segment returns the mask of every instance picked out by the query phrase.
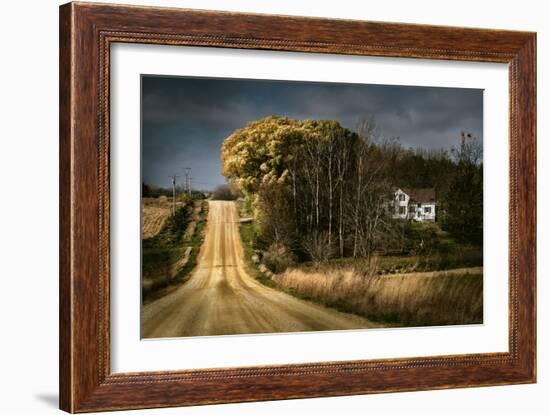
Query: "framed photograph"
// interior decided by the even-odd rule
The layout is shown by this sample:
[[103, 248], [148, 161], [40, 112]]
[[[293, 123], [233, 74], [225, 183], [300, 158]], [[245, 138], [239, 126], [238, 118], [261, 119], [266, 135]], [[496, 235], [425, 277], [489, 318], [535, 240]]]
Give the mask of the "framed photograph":
[[536, 382], [536, 161], [536, 34], [525, 32], [80, 3], [70, 3], [60, 7], [60, 407], [68, 413], [528, 383]]

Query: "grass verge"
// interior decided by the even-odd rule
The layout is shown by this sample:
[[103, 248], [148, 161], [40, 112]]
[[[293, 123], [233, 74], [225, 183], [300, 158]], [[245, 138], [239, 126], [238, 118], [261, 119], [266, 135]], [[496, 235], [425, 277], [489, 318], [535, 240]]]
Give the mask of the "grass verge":
[[[146, 304], [167, 294], [173, 288], [185, 282], [197, 264], [198, 255], [204, 239], [204, 230], [208, 213], [208, 201], [199, 201], [201, 205], [201, 210], [195, 230], [191, 238], [185, 241], [184, 234], [191, 219], [194, 208], [193, 204], [180, 208], [175, 216], [168, 219], [160, 233], [154, 237], [142, 240], [142, 302]], [[181, 259], [188, 247], [193, 248], [185, 265], [179, 269], [174, 269], [175, 264]]]
[[483, 322], [483, 274], [442, 274], [438, 276], [426, 276], [419, 273], [396, 277], [386, 276], [373, 276], [367, 277], [348, 271], [325, 273], [304, 272], [299, 269], [292, 269], [276, 277], [276, 282], [278, 287], [301, 298], [313, 301], [346, 312], [363, 316], [373, 321], [402, 326], [421, 326], [475, 324]]
[[275, 282], [265, 274], [259, 270], [258, 264], [254, 262], [252, 258], [255, 254], [254, 245], [256, 230], [254, 222], [249, 222], [247, 223], [240, 223], [239, 229], [243, 247], [243, 251], [248, 273], [261, 283], [270, 287], [276, 287]]

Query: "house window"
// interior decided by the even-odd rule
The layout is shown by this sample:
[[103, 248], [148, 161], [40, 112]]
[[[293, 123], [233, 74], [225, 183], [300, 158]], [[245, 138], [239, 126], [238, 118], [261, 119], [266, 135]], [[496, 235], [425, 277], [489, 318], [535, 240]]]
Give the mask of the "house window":
[[403, 194], [399, 194], [398, 199], [400, 201], [405, 201], [405, 195]]
[[424, 207], [424, 213], [427, 214], [431, 214], [431, 207], [427, 206], [428, 207]]
[[399, 213], [400, 215], [404, 215], [406, 213], [406, 209], [405, 206], [399, 206]]

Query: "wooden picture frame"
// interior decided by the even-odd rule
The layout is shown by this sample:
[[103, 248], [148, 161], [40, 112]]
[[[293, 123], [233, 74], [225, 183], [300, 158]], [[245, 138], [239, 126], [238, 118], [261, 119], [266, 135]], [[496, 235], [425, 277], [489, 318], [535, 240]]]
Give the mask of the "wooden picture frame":
[[[535, 313], [536, 231], [536, 34], [524, 32], [248, 14], [99, 4], [69, 3], [60, 7], [60, 408], [69, 412], [82, 412], [328, 396], [527, 383], [536, 381], [536, 317]], [[413, 358], [294, 364], [276, 366], [135, 373], [110, 373], [109, 297], [109, 122], [109, 78], [110, 46], [117, 42], [231, 48], [505, 63], [509, 65], [510, 181], [509, 352]]]

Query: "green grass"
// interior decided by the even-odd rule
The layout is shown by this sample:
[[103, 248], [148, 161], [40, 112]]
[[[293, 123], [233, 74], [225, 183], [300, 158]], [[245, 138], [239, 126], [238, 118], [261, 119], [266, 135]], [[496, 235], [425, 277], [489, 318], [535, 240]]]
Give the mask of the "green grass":
[[192, 238], [186, 243], [186, 247], [190, 246], [193, 248], [186, 264], [176, 275], [173, 279], [174, 283], [180, 283], [185, 281], [197, 264], [197, 260], [200, 249], [204, 240], [204, 232], [206, 225], [206, 221], [208, 214], [208, 202], [204, 201], [202, 203], [202, 208], [198, 223]]
[[258, 265], [252, 259], [252, 257], [255, 253], [255, 247], [258, 233], [254, 222], [250, 222], [248, 223], [240, 223], [239, 229], [242, 242], [244, 255], [248, 273], [261, 283], [270, 287], [275, 287], [276, 285], [274, 281], [259, 270]]

